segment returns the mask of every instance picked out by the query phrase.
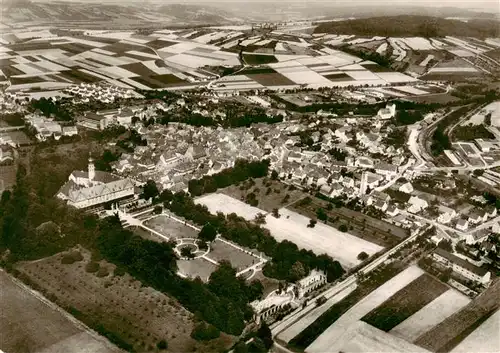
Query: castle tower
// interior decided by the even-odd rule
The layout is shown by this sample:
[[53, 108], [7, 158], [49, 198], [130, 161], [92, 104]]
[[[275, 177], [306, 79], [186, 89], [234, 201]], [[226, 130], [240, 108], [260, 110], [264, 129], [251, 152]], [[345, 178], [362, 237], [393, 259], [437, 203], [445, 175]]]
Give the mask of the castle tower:
[[88, 172], [88, 178], [90, 182], [92, 182], [95, 176], [95, 168], [93, 160], [91, 156], [89, 157]]

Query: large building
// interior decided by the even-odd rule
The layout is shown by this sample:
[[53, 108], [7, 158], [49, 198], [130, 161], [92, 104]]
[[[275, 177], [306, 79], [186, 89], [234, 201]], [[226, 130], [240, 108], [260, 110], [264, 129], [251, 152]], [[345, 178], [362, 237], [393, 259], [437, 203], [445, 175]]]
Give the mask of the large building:
[[130, 179], [123, 179], [110, 173], [100, 171], [96, 171], [92, 159], [89, 159], [88, 171], [75, 171], [70, 174], [69, 179], [60, 189], [57, 194], [58, 198], [65, 200], [68, 204], [77, 208], [89, 208], [131, 197], [134, 195], [134, 185]]
[[442, 249], [437, 248], [433, 254], [434, 259], [443, 264], [449, 267], [454, 271], [466, 278], [480, 283], [486, 286], [491, 280], [491, 273], [487, 270], [483, 268], [477, 266]]

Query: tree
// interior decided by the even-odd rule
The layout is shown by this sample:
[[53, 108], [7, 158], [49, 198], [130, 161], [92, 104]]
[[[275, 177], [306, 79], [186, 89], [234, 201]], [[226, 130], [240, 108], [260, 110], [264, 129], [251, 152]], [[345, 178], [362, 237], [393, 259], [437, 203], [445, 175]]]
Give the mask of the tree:
[[316, 212], [317, 218], [322, 221], [326, 222], [328, 218], [328, 216], [323, 208], [318, 208]]
[[360, 252], [357, 256], [357, 259], [361, 261], [362, 261], [366, 260], [369, 256], [366, 252], [362, 251], [364, 252]]
[[132, 125], [134, 125], [141, 120], [140, 119], [140, 118], [136, 116], [133, 116], [131, 120]]
[[233, 352], [236, 353], [249, 353], [248, 347], [247, 346], [244, 341], [239, 341], [234, 347]]
[[306, 197], [299, 202], [300, 205], [305, 206], [311, 204], [312, 200], [312, 198], [308, 196]]
[[268, 350], [272, 347], [273, 343], [272, 333], [265, 321], [263, 321], [257, 332], [257, 337], [261, 339], [264, 344], [265, 348]]
[[91, 261], [85, 267], [86, 272], [90, 273], [94, 273], [98, 271], [100, 267], [99, 264], [99, 263]]
[[299, 261], [296, 261], [293, 265], [291, 271], [293, 281], [296, 281], [303, 278], [306, 274], [306, 271], [303, 264]]
[[274, 169], [271, 173], [271, 179], [273, 180], [277, 180], [279, 176], [278, 172], [275, 170]]
[[339, 231], [343, 232], [347, 232], [348, 230], [348, 229], [347, 225], [343, 224], [341, 224], [338, 229], [339, 229]]
[[256, 337], [248, 344], [248, 352], [255, 353], [264, 353], [268, 352], [268, 349], [266, 349], [265, 345], [260, 338]]
[[489, 113], [486, 115], [485, 116], [484, 122], [486, 124], [484, 125], [491, 126], [491, 116], [492, 116], [491, 112]]
[[482, 176], [484, 174], [484, 170], [480, 169], [475, 169], [473, 172], [474, 175], [477, 176]]
[[265, 215], [264, 214], [259, 212], [260, 213], [257, 213], [254, 219], [254, 222], [258, 225], [262, 225], [266, 223]]
[[444, 250], [449, 252], [453, 252], [453, 247], [451, 241], [448, 239], [444, 239], [439, 242], [438, 247]]
[[211, 224], [207, 222], [200, 231], [198, 235], [199, 239], [200, 239], [206, 242], [211, 242], [215, 239], [217, 235], [217, 231], [215, 227]]
[[208, 324], [204, 322], [199, 323], [201, 324], [196, 325], [193, 329], [191, 333], [191, 337], [196, 340], [201, 341], [209, 340], [217, 338], [220, 336], [220, 332], [217, 328], [212, 325]]
[[153, 199], [160, 194], [156, 184], [153, 180], [148, 180], [144, 186], [143, 189], [143, 193], [141, 197], [146, 200]]
[[310, 219], [309, 224], [306, 226], [309, 228], [314, 228], [317, 223], [317, 221], [313, 219]]
[[173, 194], [170, 190], [166, 189], [164, 189], [159, 196], [159, 200], [162, 202], [168, 202], [172, 200], [173, 198]]
[[194, 255], [191, 248], [189, 247], [183, 247], [180, 252], [182, 257], [189, 258], [193, 258], [194, 256]]
[[277, 208], [273, 208], [272, 213], [272, 215], [276, 218], [280, 218], [279, 210]]
[[207, 242], [204, 241], [200, 239], [199, 238], [196, 242], [197, 245], [200, 250], [206, 250], [208, 249], [208, 245]]
[[158, 205], [154, 207], [153, 213], [156, 214], [161, 214], [163, 210], [163, 207], [159, 205]]
[[167, 344], [166, 340], [162, 340], [157, 343], [157, 349], [160, 350], [166, 350], [168, 347], [168, 342]]

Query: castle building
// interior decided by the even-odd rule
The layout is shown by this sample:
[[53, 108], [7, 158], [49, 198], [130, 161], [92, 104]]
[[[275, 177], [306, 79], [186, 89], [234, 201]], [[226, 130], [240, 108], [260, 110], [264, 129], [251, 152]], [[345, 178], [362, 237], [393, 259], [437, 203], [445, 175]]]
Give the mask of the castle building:
[[134, 183], [129, 179], [123, 179], [108, 172], [96, 171], [93, 161], [90, 157], [87, 171], [73, 171], [70, 175], [67, 182], [62, 186], [56, 195], [59, 198], [67, 202], [67, 204], [81, 209], [93, 207], [112, 202], [114, 202], [134, 196]]

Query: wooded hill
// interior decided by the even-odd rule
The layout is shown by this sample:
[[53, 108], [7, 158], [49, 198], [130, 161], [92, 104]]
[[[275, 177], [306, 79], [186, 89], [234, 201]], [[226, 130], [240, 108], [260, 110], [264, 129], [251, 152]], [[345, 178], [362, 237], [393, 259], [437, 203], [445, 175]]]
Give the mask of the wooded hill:
[[376, 17], [325, 23], [321, 23], [315, 30], [314, 33], [323, 33], [350, 34], [364, 36], [381, 36], [404, 37], [411, 36], [434, 37], [456, 36], [482, 38], [498, 36], [500, 22], [495, 20], [471, 20], [467, 23], [459, 20], [450, 20], [436, 17], [426, 16], [403, 15], [405, 16], [398, 16]]

